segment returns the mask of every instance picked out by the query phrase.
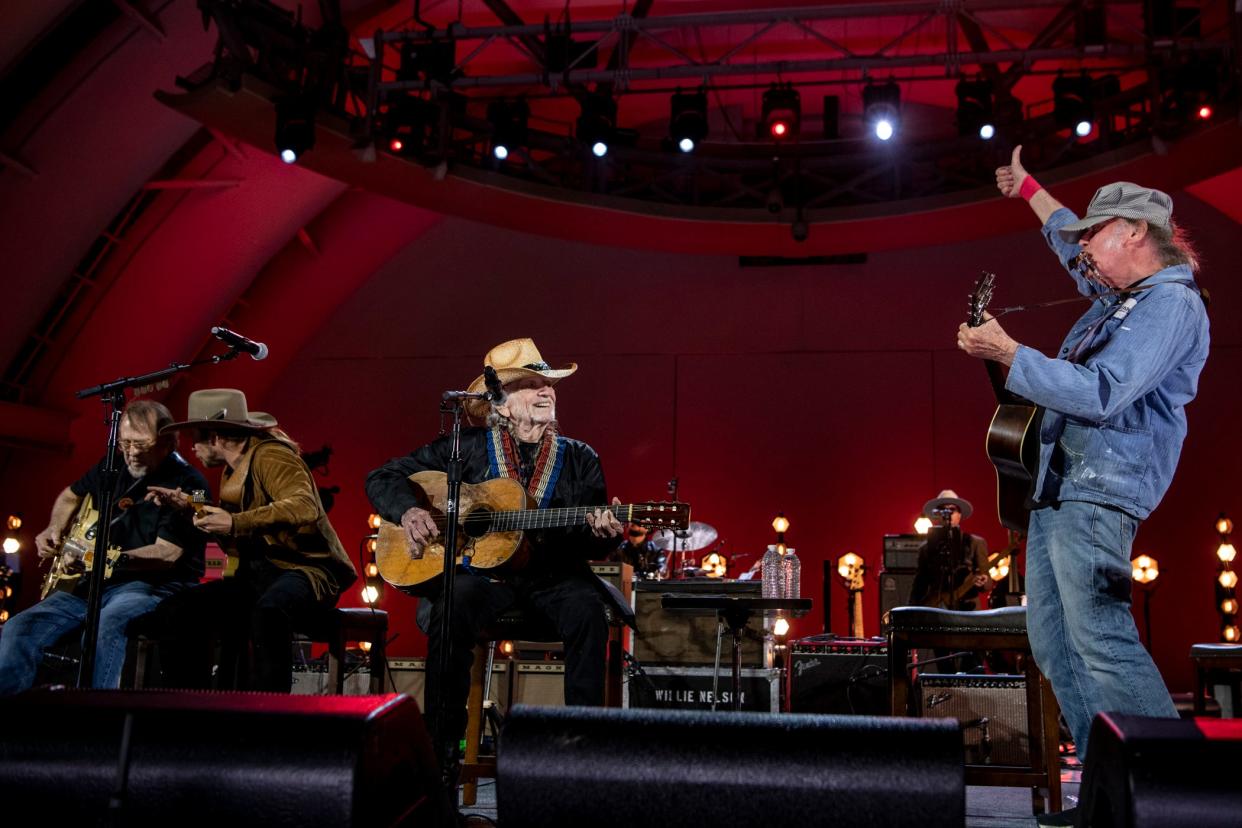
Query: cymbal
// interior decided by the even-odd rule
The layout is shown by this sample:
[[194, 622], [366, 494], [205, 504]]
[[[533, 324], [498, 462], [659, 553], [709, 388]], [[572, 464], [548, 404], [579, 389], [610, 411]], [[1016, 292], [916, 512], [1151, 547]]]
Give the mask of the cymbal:
[[709, 524], [702, 522], [692, 521], [685, 530], [675, 530], [665, 529], [654, 532], [651, 541], [654, 546], [662, 550], [686, 551], [691, 552], [703, 549], [715, 542], [718, 536], [717, 530]]

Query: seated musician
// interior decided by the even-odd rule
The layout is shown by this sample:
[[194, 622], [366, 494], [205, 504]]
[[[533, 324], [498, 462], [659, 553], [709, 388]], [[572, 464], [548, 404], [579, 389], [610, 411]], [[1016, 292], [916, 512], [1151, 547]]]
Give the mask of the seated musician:
[[[439, 576], [416, 591], [422, 598], [418, 612], [419, 625], [429, 636], [426, 713], [433, 732], [439, 694], [443, 692], [446, 719], [441, 730], [441, 741], [454, 746], [464, 731], [472, 651], [481, 632], [501, 612], [516, 605], [549, 618], [565, 645], [565, 699], [569, 705], [602, 705], [605, 697], [605, 663], [608, 634], [605, 592], [587, 562], [605, 557], [623, 528], [613, 513], [602, 508], [587, 514], [585, 525], [527, 532], [531, 550], [529, 565], [499, 581], [474, 572], [459, 571], [454, 578], [448, 675], [441, 677], [434, 668], [440, 657], [440, 630], [444, 621]], [[556, 370], [545, 362], [531, 339], [517, 339], [497, 345], [484, 357], [484, 365], [495, 369], [506, 396], [500, 404], [474, 400], [466, 408], [472, 417], [486, 420], [486, 427], [462, 430], [463, 483], [472, 484], [503, 476], [520, 481], [540, 509], [605, 505], [608, 501], [599, 457], [589, 445], [560, 435], [556, 422], [557, 383], [577, 371], [576, 363]], [[446, 470], [450, 454], [450, 438], [442, 437], [404, 457], [395, 458], [369, 475], [365, 489], [375, 509], [384, 519], [401, 525], [414, 554], [420, 554], [426, 542], [441, 533], [429, 512], [420, 506], [407, 477], [417, 472]], [[485, 379], [480, 375], [469, 390], [483, 392]]]
[[952, 489], [946, 489], [923, 506], [924, 513], [934, 521], [926, 541], [920, 549], [916, 573], [910, 596], [910, 604], [956, 610], [976, 610], [976, 599], [980, 591], [989, 584], [987, 543], [984, 538], [964, 532], [960, 527], [961, 521], [973, 512], [970, 502], [958, 497]]
[[[128, 645], [126, 629], [130, 620], [155, 608], [162, 600], [199, 579], [203, 572], [204, 539], [181, 512], [143, 500], [149, 488], [158, 486], [205, 491], [206, 479], [175, 452], [175, 439], [159, 430], [173, 421], [166, 406], [147, 400], [133, 400], [124, 408], [119, 426], [119, 446], [123, 462], [115, 494], [113, 522], [107, 543], [122, 551], [104, 585], [92, 684], [96, 688], [118, 688]], [[70, 570], [72, 576], [49, 585], [53, 590], [43, 601], [15, 615], [4, 626], [0, 641], [0, 693], [15, 693], [32, 687], [45, 649], [86, 623], [89, 573], [75, 574], [82, 568], [79, 560]], [[73, 556], [81, 545], [93, 547], [93, 538], [66, 538], [80, 508], [97, 509], [104, 466], [103, 459], [56, 497], [48, 526], [35, 537], [39, 557]]]
[[[158, 628], [178, 643], [162, 651], [167, 684], [179, 687], [206, 688], [210, 683], [209, 635], [217, 630], [234, 641], [251, 643], [251, 661], [246, 689], [289, 693], [292, 683], [292, 636], [317, 609], [334, 606], [341, 592], [356, 580], [356, 572], [323, 508], [313, 476], [300, 455], [298, 447], [269, 414], [248, 411], [245, 395], [234, 388], [193, 391], [188, 400], [188, 420], [164, 427], [163, 433], [191, 429], [195, 454], [206, 467], [223, 467], [220, 489], [220, 507], [202, 506], [193, 519], [194, 527], [212, 535], [239, 557], [237, 575], [189, 589], [160, 607]], [[158, 499], [189, 508], [184, 493], [162, 488], [153, 493]]]
[[635, 573], [644, 578], [655, 579], [667, 577], [667, 562], [663, 551], [652, 542], [650, 529], [642, 524], [632, 523], [627, 527], [625, 540], [609, 553], [607, 560], [613, 562], [627, 563], [633, 567]]

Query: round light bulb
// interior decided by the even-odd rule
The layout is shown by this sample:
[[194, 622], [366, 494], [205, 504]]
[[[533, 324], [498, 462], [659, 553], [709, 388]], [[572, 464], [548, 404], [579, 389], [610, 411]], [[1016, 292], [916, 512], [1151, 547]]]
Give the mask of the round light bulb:
[[8, 536], [3, 541], [3, 549], [6, 554], [17, 554], [21, 547], [21, 543], [16, 537]]
[[781, 637], [785, 636], [788, 634], [790, 627], [789, 622], [783, 617], [779, 617], [774, 621], [773, 631], [776, 636]]
[[678, 146], [681, 152], [685, 153], [689, 153], [693, 151], [695, 147], [695, 142], [690, 137], [684, 137], [678, 142]]
[[373, 585], [366, 585], [361, 591], [361, 596], [363, 601], [368, 604], [374, 604], [378, 599], [379, 595], [379, 591], [377, 587]]
[[10, 530], [15, 531], [21, 528], [22, 524], [22, 518], [18, 515], [9, 515], [7, 519], [7, 528]]
[[1227, 625], [1222, 631], [1222, 638], [1227, 642], [1237, 642], [1239, 639], [1239, 628], [1235, 625]]
[[892, 123], [886, 119], [882, 119], [876, 122], [874, 129], [876, 137], [883, 141], [888, 141], [894, 136], [894, 128]]
[[914, 528], [917, 533], [924, 535], [928, 532], [932, 525], [932, 521], [925, 515], [921, 515], [916, 520], [914, 524]]
[[772, 522], [772, 526], [775, 531], [779, 533], [787, 532], [790, 525], [788, 519], [782, 514], [778, 514]]
[[285, 149], [281, 151], [280, 156], [281, 160], [287, 164], [292, 164], [297, 161], [298, 157], [297, 153], [291, 149]]
[[1231, 533], [1233, 526], [1232, 521], [1222, 513], [1215, 525], [1216, 531], [1221, 534], [1227, 534]]
[[979, 130], [979, 135], [982, 140], [991, 140], [995, 135], [995, 127], [991, 124], [983, 124]]
[[1232, 589], [1237, 585], [1238, 579], [1237, 574], [1231, 570], [1224, 570], [1218, 577], [1218, 581], [1223, 588], [1228, 589]]
[[493, 149], [493, 154], [496, 159], [503, 161], [509, 156], [509, 151], [505, 145], [501, 144], [496, 144]]
[[608, 145], [602, 141], [596, 141], [592, 146], [592, 153], [597, 157], [603, 158], [608, 152]]
[[1233, 598], [1225, 598], [1220, 605], [1220, 613], [1227, 615], [1233, 615], [1237, 614], [1238, 606], [1237, 600]]
[[1223, 543], [1218, 548], [1217, 555], [1219, 560], [1225, 563], [1230, 563], [1236, 558], [1236, 548], [1230, 543]]
[[1075, 134], [1080, 137], [1085, 137], [1091, 134], [1093, 127], [1091, 122], [1087, 120], [1084, 120], [1077, 123], [1075, 127]]
[[376, 513], [372, 513], [368, 516], [367, 523], [370, 529], [378, 529], [382, 521], [382, 519], [380, 515]]

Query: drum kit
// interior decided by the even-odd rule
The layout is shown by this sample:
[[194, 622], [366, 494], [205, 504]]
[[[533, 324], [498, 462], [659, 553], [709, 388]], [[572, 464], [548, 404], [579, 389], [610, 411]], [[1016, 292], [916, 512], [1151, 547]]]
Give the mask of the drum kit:
[[718, 532], [712, 525], [694, 520], [683, 530], [664, 529], [653, 533], [650, 538], [651, 545], [662, 551], [666, 559], [666, 566], [660, 567], [661, 571], [668, 573], [668, 577], [683, 578], [712, 574], [711, 570], [704, 564], [710, 555], [703, 555], [703, 561], [696, 561], [697, 554], [717, 543]]

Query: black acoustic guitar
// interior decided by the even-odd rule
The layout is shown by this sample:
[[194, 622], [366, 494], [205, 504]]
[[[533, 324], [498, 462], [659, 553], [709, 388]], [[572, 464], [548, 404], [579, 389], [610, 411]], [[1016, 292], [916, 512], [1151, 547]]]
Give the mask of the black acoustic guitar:
[[[1039, 431], [1043, 408], [1005, 389], [1006, 374], [1003, 366], [991, 360], [984, 361], [998, 401], [998, 406], [989, 427], [986, 442], [987, 453], [996, 470], [998, 485], [998, 515], [1003, 526], [1014, 531], [1026, 533], [1029, 521], [1029, 501], [1037, 471], [1039, 455]], [[995, 275], [985, 271], [975, 285], [970, 297], [968, 324], [976, 328], [984, 323], [986, 310], [994, 291]]]

